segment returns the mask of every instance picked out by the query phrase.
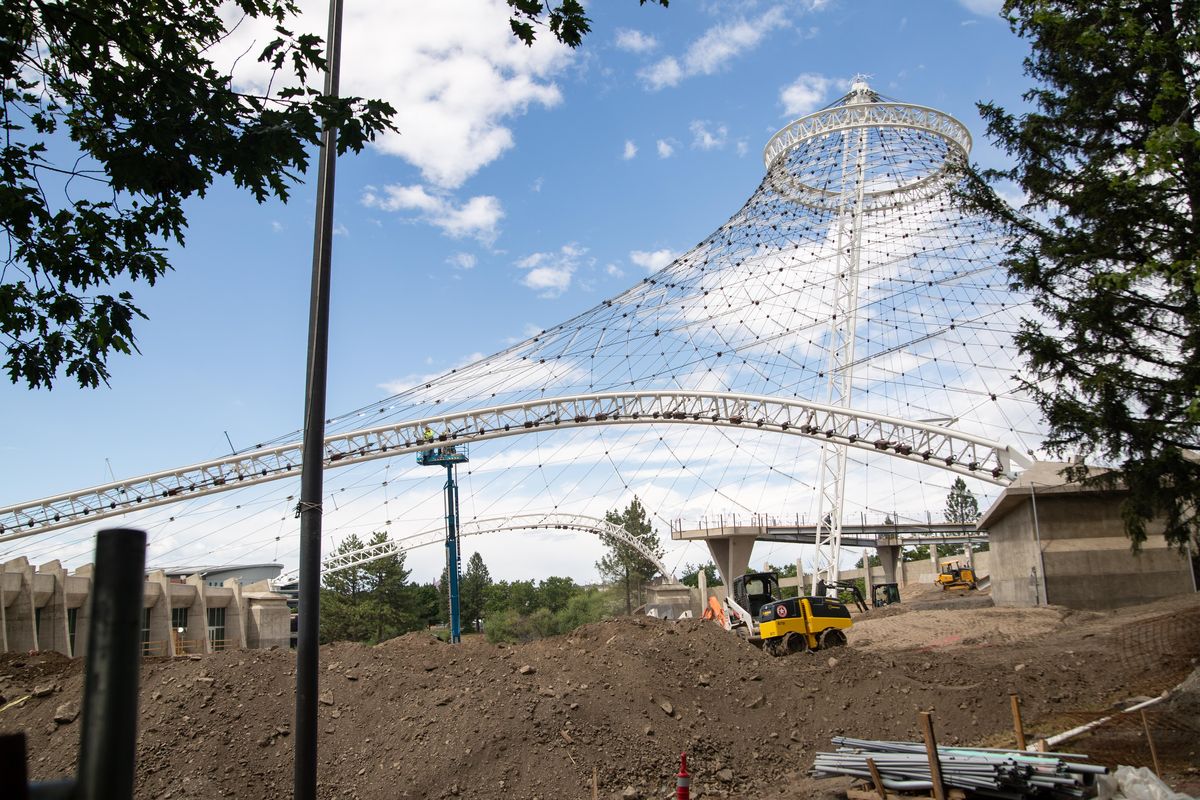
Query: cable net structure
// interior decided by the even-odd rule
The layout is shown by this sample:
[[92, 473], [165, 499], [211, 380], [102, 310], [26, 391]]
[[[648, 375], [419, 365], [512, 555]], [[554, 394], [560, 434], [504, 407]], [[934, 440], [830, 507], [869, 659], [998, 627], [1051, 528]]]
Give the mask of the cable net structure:
[[[426, 419], [438, 434], [460, 435], [437, 422], [478, 409], [548, 400], [637, 392], [706, 392], [804, 401], [902, 420], [1003, 443], [1022, 454], [1040, 447], [1042, 426], [1036, 406], [1020, 392], [1018, 355], [1012, 339], [1029, 304], [1010, 289], [1001, 263], [1005, 242], [998, 228], [959, 209], [951, 195], [954, 167], [968, 156], [971, 139], [964, 125], [936, 110], [885, 100], [859, 79], [845, 97], [777, 132], [764, 150], [765, 176], [753, 195], [729, 220], [667, 266], [616, 296], [496, 354], [416, 383], [411, 389], [327, 420], [329, 436]], [[518, 435], [472, 445], [471, 469], [460, 475], [464, 522], [507, 515], [574, 513], [602, 517], [637, 494], [661, 527], [774, 517], [818, 525], [818, 546], [806, 556], [812, 571], [837, 573], [841, 521], [939, 520], [953, 476], [937, 459], [922, 462], [815, 438], [790, 437], [755, 427], [620, 425], [572, 427], [550, 418]], [[223, 561], [254, 557], [295, 558], [298, 482], [291, 477], [233, 492], [193, 497], [130, 519], [151, 531], [151, 559], [179, 560], [219, 552]], [[398, 537], [424, 530], [441, 517], [441, 479], [409, 457], [377, 457], [326, 472], [326, 536], [387, 530]], [[87, 536], [75, 527], [31, 541], [20, 551], [56, 551]], [[292, 432], [257, 445], [268, 448], [299, 441]], [[981, 480], [970, 487], [985, 500], [995, 485]], [[670, 559], [699, 560], [680, 549]]]

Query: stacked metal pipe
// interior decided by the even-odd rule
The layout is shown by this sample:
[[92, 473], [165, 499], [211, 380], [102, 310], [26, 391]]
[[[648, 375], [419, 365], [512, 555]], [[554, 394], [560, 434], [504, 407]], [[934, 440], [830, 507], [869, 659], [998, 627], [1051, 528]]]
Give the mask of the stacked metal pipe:
[[[1106, 767], [1078, 762], [1088, 759], [1086, 755], [1067, 753], [1036, 753], [1004, 749], [937, 747], [943, 786], [960, 788], [975, 796], [1018, 799], [1029, 797], [1064, 798], [1088, 798], [1096, 795], [1095, 776], [1107, 772]], [[846, 737], [833, 737], [832, 742], [837, 748], [837, 752], [817, 754], [811, 772], [815, 778], [845, 775], [871, 780], [867, 759], [873, 760], [886, 789], [897, 791], [930, 791], [933, 787], [929, 760], [925, 745], [921, 743], [863, 740]]]

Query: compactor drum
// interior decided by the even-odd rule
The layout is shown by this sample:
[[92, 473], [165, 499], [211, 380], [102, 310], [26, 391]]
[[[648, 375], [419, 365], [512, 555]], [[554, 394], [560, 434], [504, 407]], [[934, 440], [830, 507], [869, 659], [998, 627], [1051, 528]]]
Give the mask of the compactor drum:
[[707, 611], [705, 616], [719, 621], [728, 629], [759, 645], [770, 654], [778, 656], [843, 646], [847, 641], [845, 631], [853, 625], [849, 611], [841, 601], [832, 598], [813, 596], [782, 598], [777, 577], [772, 573], [751, 573], [733, 580], [733, 597], [727, 597], [723, 608], [712, 601], [711, 617]]

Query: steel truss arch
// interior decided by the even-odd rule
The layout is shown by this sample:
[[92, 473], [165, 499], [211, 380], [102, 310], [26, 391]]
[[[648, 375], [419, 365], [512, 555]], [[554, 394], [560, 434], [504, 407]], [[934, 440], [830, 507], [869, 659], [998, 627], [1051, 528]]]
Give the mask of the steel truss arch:
[[[632, 424], [686, 424], [755, 429], [803, 437], [892, 456], [1005, 486], [1015, 477], [1013, 467], [1029, 468], [1032, 459], [1009, 445], [940, 426], [790, 398], [716, 392], [658, 390], [585, 394], [527, 401], [418, 419], [328, 436], [325, 441], [325, 467], [332, 468], [449, 446], [559, 429]], [[0, 543], [130, 512], [300, 475], [301, 442], [248, 451], [219, 459], [0, 508]], [[423, 432], [427, 425], [439, 432], [433, 441], [425, 441]]]
[[[513, 515], [460, 522], [459, 537], [499, 532], [544, 529], [571, 530], [611, 536], [634, 549], [654, 564], [663, 576], [674, 582], [675, 575], [656, 554], [623, 527], [599, 518], [579, 514], [553, 513]], [[424, 531], [366, 547], [325, 560], [321, 572], [322, 576], [332, 574], [391, 555], [430, 545], [443, 543], [446, 531], [442, 525]], [[298, 580], [299, 570], [282, 574], [271, 582], [276, 586], [285, 586]]]

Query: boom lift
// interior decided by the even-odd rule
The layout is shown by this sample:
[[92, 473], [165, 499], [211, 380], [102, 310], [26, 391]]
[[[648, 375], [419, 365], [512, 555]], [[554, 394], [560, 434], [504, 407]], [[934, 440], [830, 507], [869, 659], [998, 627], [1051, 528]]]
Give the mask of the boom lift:
[[715, 620], [773, 655], [778, 656], [845, 645], [847, 640], [844, 631], [852, 626], [849, 610], [837, 599], [813, 596], [790, 598], [782, 598], [777, 578], [772, 572], [744, 574], [733, 581], [733, 597], [726, 597], [724, 606], [711, 599], [705, 617]]

